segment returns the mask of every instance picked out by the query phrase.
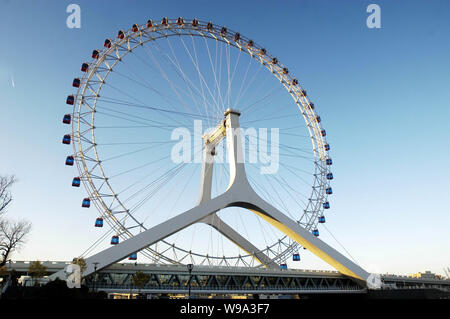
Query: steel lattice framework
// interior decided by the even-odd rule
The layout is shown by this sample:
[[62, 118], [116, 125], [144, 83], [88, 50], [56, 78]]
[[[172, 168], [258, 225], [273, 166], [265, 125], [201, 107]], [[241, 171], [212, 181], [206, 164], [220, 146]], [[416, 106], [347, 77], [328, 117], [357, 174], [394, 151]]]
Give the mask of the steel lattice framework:
[[[121, 201], [111, 185], [102, 167], [102, 160], [97, 150], [95, 131], [95, 118], [97, 102], [108, 76], [112, 74], [117, 64], [122, 62], [128, 54], [148, 43], [169, 37], [184, 36], [207, 38], [222, 42], [245, 53], [269, 70], [289, 93], [303, 116], [310, 138], [315, 159], [314, 164], [315, 170], [311, 193], [306, 209], [297, 222], [306, 229], [311, 231], [317, 227], [318, 219], [323, 213], [323, 203], [327, 200], [326, 188], [330, 186], [327, 176], [330, 172], [326, 162], [329, 148], [313, 104], [308, 99], [305, 92], [296, 79], [281, 62], [267, 52], [262, 46], [232, 30], [211, 23], [195, 20], [186, 22], [182, 19], [165, 19], [160, 23], [144, 24], [124, 32], [123, 39], [110, 40], [110, 45], [99, 52], [98, 57], [89, 63], [88, 70], [81, 79], [81, 84], [76, 94], [73, 112], [72, 134], [74, 153], [80, 178], [89, 194], [91, 200], [108, 224], [124, 239], [133, 238], [132, 230], [138, 228], [147, 230], [141, 221], [137, 219]], [[156, 250], [148, 246], [143, 253], [153, 261], [178, 264], [190, 262], [193, 255], [203, 257], [205, 265], [209, 263], [209, 259], [220, 259], [220, 264], [227, 265], [241, 264], [254, 267], [253, 260], [256, 252], [245, 256], [225, 257], [199, 255], [162, 240], [161, 243], [166, 247]], [[268, 256], [271, 263], [279, 264], [299, 248], [299, 244], [286, 236], [259, 252]], [[179, 258], [170, 258], [164, 253], [170, 250]], [[255, 266], [268, 266], [267, 262]]]

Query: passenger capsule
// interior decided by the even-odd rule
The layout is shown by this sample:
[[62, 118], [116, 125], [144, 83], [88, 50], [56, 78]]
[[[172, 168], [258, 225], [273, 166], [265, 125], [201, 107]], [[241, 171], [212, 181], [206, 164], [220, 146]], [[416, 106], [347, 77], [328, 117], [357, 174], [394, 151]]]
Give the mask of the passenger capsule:
[[234, 41], [236, 42], [239, 41], [241, 36], [240, 37], [240, 33], [235, 33], [234, 37]]
[[292, 85], [298, 85], [298, 80], [294, 78], [292, 81]]
[[73, 95], [69, 95], [66, 100], [66, 104], [71, 105], [75, 104], [74, 103], [74, 97]]
[[65, 165], [72, 166], [74, 165], [74, 157], [72, 156], [67, 156], [65, 163]]
[[78, 88], [80, 86], [81, 82], [80, 78], [75, 78], [73, 81], [72, 85], [73, 87], [77, 87]]
[[95, 227], [103, 227], [103, 218], [100, 217], [96, 219], [95, 223]]
[[72, 182], [72, 186], [75, 187], [80, 187], [81, 183], [81, 181], [79, 177], [74, 177]]
[[71, 135], [69, 134], [67, 134], [63, 136], [62, 143], [65, 144], [70, 144], [71, 142]]
[[278, 61], [276, 57], [273, 57], [272, 60], [272, 64], [276, 65], [277, 63], [278, 65]]
[[224, 36], [227, 34], [227, 28], [226, 27], [222, 27], [221, 30], [221, 35]]
[[288, 68], [284, 67], [283, 70], [283, 74], [288, 74], [289, 73]]
[[293, 254], [293, 261], [300, 261], [300, 255], [298, 253], [294, 253], [296, 254]]
[[331, 187], [327, 187], [329, 188], [326, 188], [326, 194], [329, 195], [333, 194], [332, 188]]
[[213, 26], [212, 22], [208, 22], [207, 27], [206, 25], [207, 30], [213, 30]]
[[177, 24], [181, 26], [184, 25], [184, 21], [182, 17], [179, 17], [177, 20]]
[[319, 223], [325, 223], [326, 219], [325, 221], [325, 215], [324, 217], [323, 215], [319, 217], [318, 220]]
[[90, 206], [91, 201], [90, 200], [89, 198], [84, 198], [82, 202], [82, 207], [85, 208], [89, 208]]
[[81, 71], [83, 72], [87, 72], [89, 68], [89, 65], [87, 63], [83, 63], [81, 67]]
[[280, 269], [283, 270], [287, 270], [287, 264], [280, 264]]
[[133, 24], [132, 29], [131, 27], [132, 32], [136, 32], [140, 29], [139, 28], [137, 24]]
[[149, 19], [146, 24], [147, 29], [148, 28], [151, 28], [153, 25], [153, 23], [151, 19]]
[[116, 234], [115, 236], [112, 236], [111, 241], [111, 245], [117, 245], [119, 242], [119, 238]]
[[315, 104], [314, 106], [314, 102], [313, 104], [311, 101], [309, 105], [312, 110], [314, 110]]
[[306, 98], [307, 94], [306, 90], [302, 90], [301, 93], [302, 91], [302, 96], [303, 94]]
[[326, 136], [326, 132], [323, 128], [323, 130], [321, 130], [321, 136], [324, 136], [322, 137]]
[[333, 174], [332, 173], [328, 173], [326, 176], [326, 177], [328, 180], [332, 180], [333, 178]]
[[168, 24], [168, 18], [166, 17], [164, 17], [161, 22], [161, 23], [163, 26], [167, 26]]
[[330, 203], [327, 201], [323, 203], [323, 208], [325, 209], [329, 209], [330, 207]]
[[194, 18], [192, 21], [192, 25], [193, 27], [197, 27], [199, 23], [198, 19]]
[[92, 58], [97, 59], [99, 58], [99, 51], [97, 50], [93, 50], [92, 55], [91, 54]]
[[111, 40], [109, 39], [105, 39], [104, 43], [104, 47], [109, 48], [111, 48]]
[[248, 47], [253, 47], [254, 45], [254, 44], [253, 40], [249, 40], [247, 44]]
[[314, 229], [312, 232], [312, 234], [316, 237], [320, 236], [319, 235], [319, 233], [318, 229]]
[[321, 122], [321, 120], [320, 116], [316, 116], [316, 122], [319, 123]]
[[117, 38], [122, 39], [124, 39], [125, 35], [123, 31], [124, 30], [119, 30], [117, 36]]
[[332, 163], [333, 163], [331, 158], [327, 159], [326, 160], [326, 165], [332, 165]]
[[329, 144], [325, 144], [324, 147], [325, 150], [328, 151], [330, 150], [330, 145]]
[[137, 260], [137, 253], [134, 253], [130, 255], [128, 259], [131, 260]]
[[266, 49], [265, 48], [261, 48], [260, 50], [260, 54], [263, 55], [267, 54], [266, 53]]
[[71, 122], [71, 114], [65, 114], [63, 118], [63, 123], [66, 124], [70, 124]]

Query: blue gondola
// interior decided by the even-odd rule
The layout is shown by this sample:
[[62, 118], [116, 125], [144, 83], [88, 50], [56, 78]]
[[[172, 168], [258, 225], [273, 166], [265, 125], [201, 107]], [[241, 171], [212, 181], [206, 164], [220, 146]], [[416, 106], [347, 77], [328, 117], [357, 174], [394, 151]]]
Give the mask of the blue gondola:
[[300, 261], [300, 256], [297, 252], [296, 254], [293, 254], [293, 261]]
[[324, 136], [322, 137], [326, 136], [326, 132], [323, 128], [323, 130], [321, 130], [321, 136]]
[[326, 176], [326, 177], [328, 180], [332, 180], [334, 178], [332, 173], [328, 173]]
[[320, 116], [316, 116], [316, 120], [318, 124], [319, 122], [320, 124], [321, 120]]
[[326, 165], [332, 165], [333, 161], [332, 163], [332, 159], [328, 158], [330, 159], [326, 159]]
[[319, 233], [318, 229], [314, 229], [312, 233], [314, 236], [318, 237], [319, 235]]
[[285, 270], [287, 269], [287, 264], [280, 264], [280, 269]]
[[103, 227], [103, 218], [100, 217], [96, 219], [95, 223], [95, 227]]
[[327, 201], [323, 203], [323, 208], [325, 209], [329, 209], [330, 207], [330, 203]]
[[325, 215], [324, 217], [323, 215], [319, 217], [318, 220], [319, 223], [325, 223]]
[[67, 156], [65, 163], [65, 165], [72, 166], [74, 165], [74, 157], [72, 156]]
[[306, 90], [302, 90], [302, 94], [305, 96], [307, 96], [307, 94]]
[[82, 202], [82, 207], [87, 208], [91, 207], [90, 206], [90, 199], [88, 198], [84, 198]]
[[66, 100], [66, 104], [71, 105], [75, 104], [74, 103], [74, 97], [73, 95], [69, 95]]
[[314, 110], [315, 105], [314, 105], [313, 101], [312, 103], [311, 101], [309, 105], [312, 110]]
[[71, 142], [71, 138], [70, 134], [67, 134], [63, 136], [62, 143], [65, 144], [70, 144]]
[[330, 145], [329, 144], [325, 144], [324, 147], [325, 150], [328, 151], [330, 150]]
[[89, 68], [89, 65], [87, 63], [83, 63], [81, 67], [81, 71], [83, 72], [87, 72]]
[[112, 236], [111, 241], [111, 245], [117, 245], [119, 242], [119, 238], [116, 234], [115, 236]]
[[137, 253], [132, 253], [134, 254], [130, 255], [128, 259], [131, 260], [137, 260]]
[[74, 177], [72, 182], [72, 186], [75, 187], [80, 187], [81, 181], [79, 177]]
[[71, 115], [69, 114], [65, 114], [63, 118], [63, 123], [66, 124], [70, 124], [71, 122]]
[[329, 195], [333, 194], [332, 188], [331, 187], [327, 187], [329, 188], [326, 188], [326, 194]]

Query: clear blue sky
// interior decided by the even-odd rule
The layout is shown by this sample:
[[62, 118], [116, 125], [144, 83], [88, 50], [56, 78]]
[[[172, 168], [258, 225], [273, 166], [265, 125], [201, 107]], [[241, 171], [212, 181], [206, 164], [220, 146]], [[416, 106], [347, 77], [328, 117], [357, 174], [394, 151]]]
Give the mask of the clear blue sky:
[[[98, 235], [92, 226], [93, 214], [80, 208], [80, 200], [85, 194], [84, 190], [69, 187], [74, 171], [62, 165], [68, 150], [59, 141], [67, 128], [61, 125], [62, 114], [66, 113], [65, 97], [71, 92], [71, 80], [79, 74], [80, 63], [89, 58], [92, 49], [101, 47], [105, 37], [114, 37], [118, 29], [128, 29], [132, 24], [165, 17], [197, 17], [237, 30], [268, 48], [299, 78], [313, 100], [318, 105], [332, 150], [334, 176], [332, 206], [326, 225], [358, 262], [371, 271], [403, 274], [427, 270], [443, 273], [441, 268], [450, 266], [449, 200], [450, 176], [447, 161], [450, 156], [450, 133], [448, 128], [450, 92], [450, 3], [445, 1], [142, 1], [8, 1], [0, 0], [0, 26], [3, 44], [0, 53], [0, 174], [15, 174], [19, 181], [13, 188], [14, 200], [8, 212], [9, 217], [29, 219], [33, 224], [33, 231], [25, 248], [12, 257], [16, 259], [68, 260], [82, 252]], [[66, 28], [66, 8], [71, 2], [81, 5], [82, 23], [81, 29]], [[366, 24], [366, 8], [372, 2], [381, 6], [381, 29], [367, 29]], [[307, 258], [301, 267], [327, 268], [319, 260]], [[325, 232], [323, 239], [340, 249]]]

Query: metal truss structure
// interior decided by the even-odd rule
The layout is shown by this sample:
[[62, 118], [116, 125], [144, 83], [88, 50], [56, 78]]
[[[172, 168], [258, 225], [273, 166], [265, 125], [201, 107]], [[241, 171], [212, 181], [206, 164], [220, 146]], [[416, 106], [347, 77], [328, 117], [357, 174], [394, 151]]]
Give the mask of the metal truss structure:
[[[277, 58], [271, 55], [261, 46], [238, 33], [221, 26], [195, 19], [190, 23], [181, 18], [177, 19], [164, 19], [159, 23], [150, 21], [143, 25], [135, 25], [118, 39], [105, 41], [105, 49], [98, 52], [92, 62], [86, 64], [86, 72], [80, 80], [78, 92], [74, 97], [72, 132], [74, 155], [79, 173], [79, 177], [89, 194], [89, 198], [105, 220], [122, 240], [134, 238], [136, 229], [147, 230], [142, 221], [136, 218], [123, 202], [110, 184], [110, 179], [105, 172], [97, 149], [98, 145], [95, 134], [95, 116], [101, 91], [109, 75], [114, 72], [116, 65], [123, 62], [127, 55], [148, 43], [171, 37], [200, 37], [224, 43], [247, 54], [271, 72], [288, 92], [303, 116], [312, 146], [314, 157], [314, 171], [311, 192], [304, 211], [295, 223], [309, 231], [317, 228], [319, 216], [323, 216], [323, 204], [328, 197], [326, 189], [330, 189], [330, 172], [327, 163], [329, 146], [326, 141], [324, 131], [320, 123], [320, 118], [315, 112], [313, 103], [308, 100], [306, 92], [285, 66], [280, 63]], [[147, 243], [140, 248], [142, 253], [154, 262], [174, 264], [182, 264], [194, 256], [206, 259], [206, 264], [211, 264], [210, 260], [217, 260], [224, 265], [246, 265], [254, 267], [253, 261], [258, 261], [256, 267], [273, 267], [282, 263], [300, 248], [300, 242], [286, 236], [262, 250], [257, 248], [224, 223], [215, 218], [205, 215], [201, 221], [213, 227], [249, 254], [245, 256], [220, 256], [200, 255], [193, 251], [189, 251], [165, 241], [164, 237], [158, 236], [160, 240], [159, 245], [166, 248], [155, 249]], [[208, 190], [204, 189], [199, 205], [206, 205]], [[209, 182], [208, 163], [203, 169], [204, 181]], [[177, 258], [170, 257], [164, 252], [177, 250]], [[211, 205], [210, 209], [221, 209], [230, 203], [215, 206]], [[238, 204], [251, 209], [256, 208], [249, 204]], [[207, 161], [211, 154], [206, 151], [203, 155]], [[263, 213], [258, 213], [263, 219], [267, 216]], [[205, 143], [206, 148], [210, 151], [211, 147]], [[238, 176], [239, 181], [246, 178]], [[218, 203], [219, 199], [212, 201]]]

